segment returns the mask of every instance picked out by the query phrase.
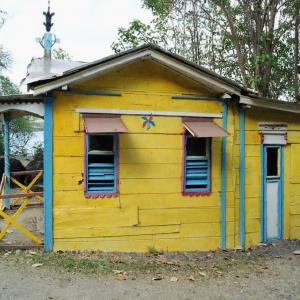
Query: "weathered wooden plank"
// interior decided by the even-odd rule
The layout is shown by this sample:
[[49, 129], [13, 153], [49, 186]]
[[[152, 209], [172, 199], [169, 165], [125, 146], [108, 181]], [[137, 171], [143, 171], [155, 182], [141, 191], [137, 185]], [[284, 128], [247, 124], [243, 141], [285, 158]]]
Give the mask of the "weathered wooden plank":
[[120, 164], [119, 171], [119, 175], [121, 179], [148, 178], [181, 178], [182, 172], [182, 164], [152, 164], [154, 163], [136, 164], [132, 163], [130, 164]]
[[123, 149], [177, 149], [181, 150], [183, 148], [183, 144], [182, 135], [159, 134], [147, 133], [149, 134], [140, 133], [134, 134], [130, 133], [120, 134], [120, 148]]
[[171, 234], [180, 232], [180, 225], [155, 226], [134, 226], [130, 227], [110, 228], [100, 228], [94, 227], [86, 228], [82, 228], [80, 223], [73, 228], [63, 228], [59, 227], [54, 230], [54, 236], [57, 238], [80, 238], [89, 237], [93, 238], [98, 237], [125, 237], [129, 238], [132, 236], [141, 236], [141, 238], [145, 238], [144, 236], [163, 234]]
[[84, 157], [73, 157], [67, 156], [63, 157], [59, 156], [55, 156], [53, 159], [53, 172], [55, 175], [58, 174], [82, 174], [84, 171]]
[[[291, 161], [293, 162], [291, 165], [291, 183], [300, 183], [300, 167], [299, 169], [300, 161], [300, 144], [292, 144], [291, 147]], [[300, 192], [299, 193], [300, 195]]]
[[[143, 149], [142, 151], [139, 149], [120, 149], [119, 154], [119, 159], [121, 164], [124, 163], [135, 163], [133, 164], [142, 163], [156, 163], [167, 164], [171, 163], [180, 164], [182, 160], [182, 150], [174, 149], [171, 151], [168, 149]], [[151, 158], [150, 160], [148, 159]]]
[[291, 239], [300, 239], [300, 226], [294, 226], [296, 227], [291, 227], [290, 231]]
[[290, 208], [290, 214], [293, 215], [300, 215], [300, 205], [298, 204], [294, 205], [291, 205]]
[[[213, 207], [212, 208], [208, 207], [209, 208], [195, 208], [159, 209], [139, 209], [139, 218], [140, 224], [144, 226], [153, 225], [166, 225], [177, 224], [200, 223], [214, 223], [220, 221], [220, 210]], [[227, 220], [232, 222], [233, 216], [233, 209], [229, 208], [227, 210]]]
[[84, 156], [84, 139], [83, 134], [71, 137], [67, 136], [58, 137], [54, 137], [53, 142], [53, 151], [54, 157], [59, 156], [63, 156], [67, 157], [72, 156]]
[[186, 238], [178, 239], [180, 238], [158, 239], [132, 239], [118, 240], [115, 238], [101, 238], [65, 239], [54, 239], [54, 251], [63, 250], [98, 250], [110, 252], [112, 251], [139, 252], [146, 252], [148, 248], [154, 246], [156, 249], [164, 251], [196, 251], [198, 250], [207, 251], [215, 249], [219, 247], [220, 241], [219, 237], [204, 237], [200, 238]]
[[256, 245], [261, 242], [260, 233], [260, 231], [256, 231], [258, 232], [248, 233], [245, 235], [245, 247], [247, 248], [252, 247]]
[[184, 238], [191, 237], [195, 238], [196, 237], [220, 237], [221, 233], [220, 229], [221, 227], [220, 222], [216, 222], [218, 223], [198, 223], [182, 224], [181, 227], [180, 234], [180, 238]]
[[107, 227], [134, 226], [138, 224], [138, 211], [137, 207], [131, 206], [133, 207], [111, 208], [95, 208], [73, 209], [58, 209], [54, 210], [54, 229], [66, 229], [75, 228], [79, 224], [80, 228], [100, 228]]
[[39, 196], [43, 196], [43, 192], [33, 192], [29, 193], [25, 193], [15, 194], [10, 194], [0, 195], [0, 199], [6, 199], [23, 198], [31, 198]]
[[56, 191], [82, 191], [83, 193], [83, 177], [81, 173], [77, 173], [79, 174], [56, 174], [53, 178], [53, 190]]
[[[219, 193], [213, 193], [208, 196], [204, 195], [194, 196], [184, 196], [180, 193], [152, 194], [123, 194], [117, 197], [107, 198], [85, 199], [82, 191], [56, 191], [54, 194], [54, 206], [57, 208], [65, 208], [70, 207], [74, 208], [97, 207], [110, 207], [129, 206], [137, 206], [141, 208], [163, 208], [198, 207], [214, 207], [218, 210], [220, 203], [220, 197]], [[234, 206], [233, 192], [227, 192], [227, 206], [230, 207]]]

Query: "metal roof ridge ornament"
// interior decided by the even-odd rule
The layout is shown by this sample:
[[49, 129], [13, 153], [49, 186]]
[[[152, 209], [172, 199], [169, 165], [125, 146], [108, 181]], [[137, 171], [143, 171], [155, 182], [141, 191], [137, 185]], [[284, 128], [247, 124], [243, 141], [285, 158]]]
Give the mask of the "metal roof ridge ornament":
[[47, 58], [51, 59], [51, 50], [54, 45], [54, 44], [59, 43], [59, 39], [56, 38], [56, 35], [51, 33], [51, 29], [54, 24], [53, 22], [52, 24], [52, 17], [56, 14], [52, 12], [51, 13], [50, 4], [50, 0], [48, 2], [48, 8], [47, 12], [43, 12], [43, 16], [44, 15], [46, 19], [44, 23], [43, 22], [44, 27], [45, 25], [46, 31], [42, 38], [37, 38], [37, 42], [43, 47], [44, 51], [44, 57]]

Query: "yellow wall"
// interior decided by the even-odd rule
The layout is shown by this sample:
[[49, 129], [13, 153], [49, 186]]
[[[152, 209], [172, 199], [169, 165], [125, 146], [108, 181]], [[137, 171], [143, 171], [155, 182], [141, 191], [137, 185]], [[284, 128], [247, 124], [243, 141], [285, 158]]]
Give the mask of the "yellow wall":
[[[155, 126], [148, 130], [143, 128], [141, 116], [122, 115], [122, 119], [129, 131], [120, 135], [120, 174], [119, 195], [113, 198], [85, 199], [83, 192], [84, 145], [83, 140], [82, 123], [75, 108], [93, 108], [201, 112], [221, 114], [222, 108], [221, 102], [209, 100], [173, 100], [170, 96], [186, 94], [215, 95], [202, 86], [154, 63], [144, 61], [76, 85], [70, 88], [98, 91], [117, 91], [122, 93], [121, 97], [75, 95], [61, 92], [55, 93], [54, 114], [54, 221], [54, 250], [65, 250], [146, 251], [147, 247], [154, 246], [158, 249], [173, 251], [204, 250], [220, 248], [221, 158], [221, 138], [212, 138], [212, 193], [208, 196], [181, 196], [182, 149], [182, 122], [180, 117], [154, 116]], [[300, 164], [300, 123], [294, 114], [252, 108], [246, 111], [246, 129], [245, 212], [246, 246], [252, 246], [260, 242], [260, 206], [261, 202], [260, 153], [260, 141], [258, 123], [263, 121], [288, 122], [288, 145], [284, 147], [285, 161], [284, 194], [284, 238], [300, 238], [300, 168], [296, 167]], [[239, 111], [231, 102], [228, 113], [228, 131], [232, 134], [227, 140], [227, 200], [226, 223], [227, 227], [226, 244], [229, 249], [239, 246]], [[218, 124], [222, 124], [222, 119], [215, 119]]]
[[261, 178], [260, 174], [261, 166], [261, 160], [260, 153], [261, 143], [258, 126], [260, 122], [280, 122], [288, 124], [287, 143], [284, 147], [284, 191], [283, 195], [284, 199], [283, 208], [283, 237], [286, 239], [293, 239], [300, 238], [300, 170], [299, 166], [300, 160], [300, 124], [299, 115], [277, 111], [255, 108], [250, 108], [246, 113], [245, 129], [246, 143], [245, 149], [246, 155], [245, 187], [246, 191], [245, 199], [246, 203], [246, 209], [245, 213], [246, 217], [246, 246], [252, 246], [260, 242], [261, 210]]
[[[220, 244], [220, 195], [221, 181], [220, 176], [221, 138], [212, 138], [212, 193], [208, 196], [181, 196], [182, 151], [182, 121], [180, 117], [172, 117], [154, 116], [155, 126], [148, 130], [143, 128], [141, 116], [122, 115], [122, 119], [128, 129], [128, 133], [120, 134], [120, 180], [118, 197], [101, 199], [84, 199], [82, 177], [84, 157], [83, 132], [78, 129], [78, 116], [74, 111], [77, 107], [92, 108], [105, 108], [147, 110], [204, 112], [221, 114], [222, 106], [218, 101], [172, 100], [171, 95], [194, 94], [214, 95], [202, 87], [153, 63], [143, 62], [114, 72], [102, 77], [71, 87], [75, 89], [122, 91], [122, 97], [87, 96], [56, 93], [54, 109], [54, 249], [95, 249], [115, 251], [146, 251], [148, 246], [154, 246], [158, 249], [169, 250], [205, 250], [218, 248]], [[233, 236], [233, 204], [229, 200], [228, 217], [228, 231]], [[228, 187], [233, 186], [229, 178]], [[221, 118], [215, 122], [221, 124]]]

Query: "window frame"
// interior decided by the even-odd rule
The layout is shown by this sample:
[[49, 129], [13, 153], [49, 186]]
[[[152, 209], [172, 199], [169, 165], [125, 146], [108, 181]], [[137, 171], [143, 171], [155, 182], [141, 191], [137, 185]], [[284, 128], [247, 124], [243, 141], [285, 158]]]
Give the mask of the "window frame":
[[[119, 134], [117, 133], [94, 133], [90, 134], [85, 132], [84, 135], [84, 194], [86, 198], [106, 198], [115, 197], [119, 195]], [[89, 191], [88, 188], [88, 161], [89, 152], [88, 154], [89, 146], [89, 136], [102, 136], [100, 135], [107, 136], [113, 136], [113, 140], [114, 168], [114, 189], [111, 191]]]
[[182, 137], [183, 143], [183, 148], [182, 153], [183, 151], [182, 160], [182, 195], [197, 196], [201, 196], [210, 195], [211, 193], [212, 180], [211, 173], [212, 160], [211, 149], [211, 143], [212, 145], [211, 137], [203, 137], [206, 141], [206, 151], [207, 155], [205, 156], [198, 156], [201, 157], [206, 157], [208, 162], [208, 173], [207, 177], [208, 181], [208, 186], [205, 188], [190, 189], [186, 189], [186, 161], [187, 155], [186, 157], [187, 151], [186, 146], [188, 137], [193, 137], [186, 129], [183, 133], [183, 139]]

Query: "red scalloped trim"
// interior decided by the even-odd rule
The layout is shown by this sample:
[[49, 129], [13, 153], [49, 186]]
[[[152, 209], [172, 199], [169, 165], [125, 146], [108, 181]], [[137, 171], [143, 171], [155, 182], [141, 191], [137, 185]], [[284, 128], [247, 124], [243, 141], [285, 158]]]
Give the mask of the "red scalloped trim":
[[109, 198], [118, 197], [119, 195], [119, 193], [103, 194], [99, 193], [101, 194], [88, 194], [86, 193], [84, 194], [85, 198], [92, 199], [103, 198], [101, 199], [105, 198]]
[[182, 191], [182, 195], [185, 196], [207, 196], [211, 195], [212, 192], [211, 191], [195, 192], [190, 192]]

